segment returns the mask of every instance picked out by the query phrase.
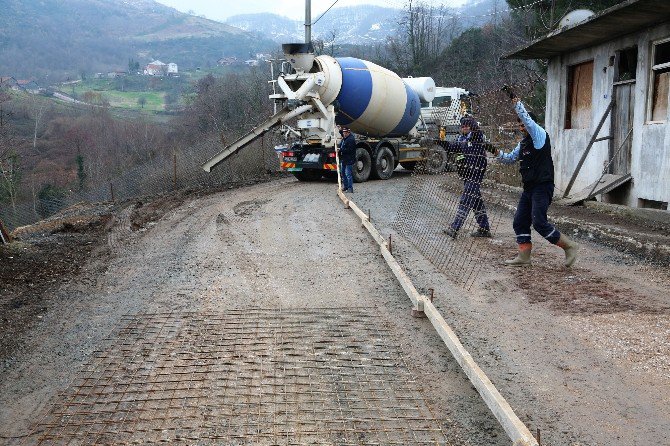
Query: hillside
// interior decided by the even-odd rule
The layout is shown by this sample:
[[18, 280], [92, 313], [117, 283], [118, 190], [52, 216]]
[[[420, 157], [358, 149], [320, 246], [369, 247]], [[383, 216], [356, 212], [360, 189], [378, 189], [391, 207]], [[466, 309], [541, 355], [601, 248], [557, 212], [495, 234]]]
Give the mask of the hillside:
[[232, 26], [214, 21], [181, 13], [151, 0], [43, 0], [39, 2], [25, 2], [17, 0], [4, 0], [0, 17], [0, 64], [3, 74], [21, 78], [33, 77], [48, 81], [77, 77], [81, 74], [114, 69], [126, 69], [128, 60], [132, 58], [143, 64], [155, 58], [175, 62], [185, 68], [213, 65], [222, 55], [233, 55], [244, 58], [250, 54], [274, 48], [274, 44]]
[[[312, 11], [314, 24], [312, 34], [315, 39], [322, 39], [327, 42], [334, 40], [339, 44], [352, 44], [361, 45], [377, 43], [397, 34], [403, 11], [399, 9], [368, 5], [333, 8], [320, 18], [321, 11]], [[225, 22], [234, 27], [251, 32], [257, 32], [260, 36], [282, 43], [304, 40], [304, 21], [292, 19], [269, 13], [235, 15]], [[452, 22], [463, 28], [480, 26], [489, 21], [501, 11], [507, 10], [507, 3], [503, 0], [472, 0], [459, 8], [450, 8], [442, 13]]]
[[[314, 25], [312, 33], [315, 39], [332, 40], [332, 34], [335, 33], [335, 40], [342, 44], [363, 44], [383, 41], [387, 37], [396, 33], [398, 17], [401, 11], [397, 9], [366, 5], [353, 7], [341, 8], [334, 8], [326, 14]], [[262, 30], [262, 36], [283, 43], [304, 40], [304, 21], [292, 19], [268, 13], [237, 15], [232, 17], [225, 23], [246, 31]], [[317, 20], [319, 15], [313, 15], [313, 21]]]

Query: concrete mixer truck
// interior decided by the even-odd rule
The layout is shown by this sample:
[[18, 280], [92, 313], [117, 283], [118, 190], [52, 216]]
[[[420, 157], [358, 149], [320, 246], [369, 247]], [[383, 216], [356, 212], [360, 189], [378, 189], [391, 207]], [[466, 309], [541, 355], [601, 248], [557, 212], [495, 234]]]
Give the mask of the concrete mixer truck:
[[207, 171], [269, 130], [282, 126], [288, 142], [278, 148], [281, 168], [292, 173], [300, 180], [307, 181], [336, 175], [337, 166], [335, 149], [339, 136], [337, 125], [348, 126], [357, 135], [357, 154], [353, 174], [355, 182], [364, 182], [370, 178], [389, 179], [398, 164], [411, 170], [420, 162], [424, 162], [427, 168], [436, 171], [444, 170], [447, 160], [444, 150], [437, 141], [426, 138], [427, 128], [421, 117], [421, 103], [431, 103], [435, 94], [435, 84], [432, 78], [426, 77], [402, 79], [391, 71], [368, 61], [349, 57], [336, 58], [325, 55], [315, 56], [309, 43], [283, 44], [285, 56], [291, 68], [290, 73], [282, 73], [272, 81], [275, 93], [269, 96], [280, 106], [279, 111], [204, 164], [203, 168]]

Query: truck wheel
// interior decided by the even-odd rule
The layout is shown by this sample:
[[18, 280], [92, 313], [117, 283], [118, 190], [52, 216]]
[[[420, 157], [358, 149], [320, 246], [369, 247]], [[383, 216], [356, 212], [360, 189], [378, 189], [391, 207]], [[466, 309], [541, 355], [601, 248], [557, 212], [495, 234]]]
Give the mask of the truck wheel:
[[316, 181], [320, 179], [323, 173], [319, 170], [310, 169], [306, 170], [293, 172], [293, 175], [300, 181]]
[[358, 183], [364, 182], [368, 180], [371, 174], [372, 164], [371, 157], [368, 151], [363, 148], [359, 147], [356, 151], [356, 162], [353, 167], [353, 180]]
[[383, 180], [389, 179], [392, 176], [395, 164], [394, 163], [394, 157], [392, 151], [387, 147], [380, 147], [377, 151], [375, 157], [373, 166], [374, 166], [372, 173], [374, 177]]
[[407, 161], [405, 162], [400, 162], [400, 165], [405, 169], [409, 171], [413, 171], [415, 169], [417, 162], [415, 161]]
[[425, 167], [426, 172], [430, 174], [437, 174], [443, 172], [447, 163], [447, 154], [443, 147], [436, 144], [430, 146], [426, 154]]

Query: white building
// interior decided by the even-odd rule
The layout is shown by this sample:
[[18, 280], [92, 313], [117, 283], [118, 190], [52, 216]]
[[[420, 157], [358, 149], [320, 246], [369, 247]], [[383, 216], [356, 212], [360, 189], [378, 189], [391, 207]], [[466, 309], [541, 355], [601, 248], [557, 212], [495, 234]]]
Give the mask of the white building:
[[178, 73], [178, 65], [175, 63], [168, 63], [167, 66], [167, 74], [170, 75], [177, 75]]
[[506, 57], [516, 59], [548, 59], [546, 129], [551, 138], [557, 189], [572, 195], [581, 191], [595, 191], [587, 194], [603, 201], [638, 207], [668, 209], [670, 194], [670, 1], [646, 0], [629, 0], [576, 23], [570, 23]]

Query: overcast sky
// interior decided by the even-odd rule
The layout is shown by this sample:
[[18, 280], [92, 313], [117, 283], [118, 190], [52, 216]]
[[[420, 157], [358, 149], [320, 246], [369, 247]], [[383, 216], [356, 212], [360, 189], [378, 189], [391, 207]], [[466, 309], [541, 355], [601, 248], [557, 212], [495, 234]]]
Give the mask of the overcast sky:
[[[304, 19], [305, 9], [305, 0], [299, 0], [169, 0], [156, 0], [159, 2], [183, 12], [193, 11], [197, 15], [203, 15], [210, 19], [221, 21], [225, 21], [228, 17], [239, 14], [269, 12], [299, 20]], [[405, 5], [405, 0], [338, 0], [334, 7], [342, 7], [356, 5], [372, 4], [382, 6], [401, 8]], [[312, 0], [311, 10], [313, 20], [326, 10], [336, 0]], [[468, 0], [429, 0], [424, 3], [435, 5], [443, 5], [451, 7], [456, 7], [468, 2]]]

